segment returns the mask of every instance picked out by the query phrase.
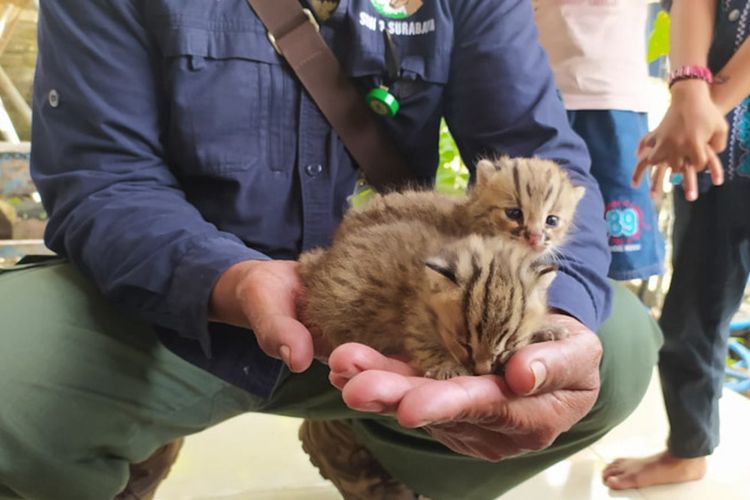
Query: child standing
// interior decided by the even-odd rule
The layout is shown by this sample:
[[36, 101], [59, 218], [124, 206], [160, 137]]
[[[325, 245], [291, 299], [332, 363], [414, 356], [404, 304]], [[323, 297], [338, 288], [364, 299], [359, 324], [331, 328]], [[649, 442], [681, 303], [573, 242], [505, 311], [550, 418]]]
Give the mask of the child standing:
[[586, 141], [592, 160], [591, 172], [599, 183], [604, 199], [612, 259], [609, 276], [619, 281], [646, 277], [663, 272], [664, 245], [647, 185], [632, 188], [631, 180], [638, 141], [647, 131], [648, 88], [645, 37], [648, 0], [535, 0], [534, 5], [541, 43], [546, 49], [572, 128]]
[[706, 459], [718, 444], [719, 434], [718, 400], [721, 394], [730, 320], [740, 305], [750, 269], [750, 97], [750, 26], [750, 0], [673, 0], [670, 62], [674, 69], [671, 76], [672, 103], [660, 126], [644, 137], [634, 178], [636, 183], [651, 164], [655, 165], [654, 178], [662, 178], [667, 168], [684, 176], [683, 185], [675, 190], [674, 273], [660, 321], [666, 341], [660, 353], [659, 368], [670, 427], [666, 451], [643, 459], [619, 459], [604, 469], [603, 480], [614, 490], [701, 479], [706, 472]]

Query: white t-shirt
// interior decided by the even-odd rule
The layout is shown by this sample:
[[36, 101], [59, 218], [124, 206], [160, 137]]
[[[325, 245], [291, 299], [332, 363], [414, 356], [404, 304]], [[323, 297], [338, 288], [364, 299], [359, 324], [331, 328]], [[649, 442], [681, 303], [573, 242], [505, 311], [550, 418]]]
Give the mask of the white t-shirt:
[[648, 111], [648, 68], [646, 58], [646, 28], [648, 0], [533, 0], [541, 42], [548, 54], [566, 109], [572, 110], [591, 109], [615, 109], [635, 111]]

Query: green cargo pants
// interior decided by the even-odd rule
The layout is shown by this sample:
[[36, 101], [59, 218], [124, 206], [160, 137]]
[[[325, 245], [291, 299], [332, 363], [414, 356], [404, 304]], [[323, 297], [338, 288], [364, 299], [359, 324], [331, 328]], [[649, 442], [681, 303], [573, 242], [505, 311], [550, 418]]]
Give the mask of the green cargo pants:
[[326, 367], [318, 364], [303, 374], [290, 376], [268, 401], [256, 398], [187, 363], [160, 345], [151, 327], [113, 309], [90, 284], [67, 264], [52, 263], [24, 269], [0, 272], [0, 499], [108, 500], [123, 489], [128, 479], [129, 464], [143, 461], [158, 448], [180, 436], [195, 433], [244, 412], [255, 411], [313, 418], [353, 418], [356, 435], [394, 476], [421, 493], [436, 499], [492, 499], [552, 464], [597, 440], [634, 410], [647, 386], [661, 340], [659, 329], [633, 295], [616, 285], [614, 314], [599, 332], [604, 346], [601, 394], [591, 413], [547, 449], [495, 464], [453, 454], [418, 430], [406, 431], [389, 419], [360, 414], [344, 407], [338, 392], [328, 384]]

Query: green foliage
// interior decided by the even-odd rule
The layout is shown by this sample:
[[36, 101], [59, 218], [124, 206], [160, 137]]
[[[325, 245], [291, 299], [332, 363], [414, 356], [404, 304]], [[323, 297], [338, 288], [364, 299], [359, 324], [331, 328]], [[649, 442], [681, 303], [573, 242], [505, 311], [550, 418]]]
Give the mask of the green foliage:
[[463, 163], [456, 145], [444, 120], [442, 121], [440, 129], [439, 148], [440, 159], [435, 182], [435, 190], [439, 192], [454, 195], [459, 195], [464, 193], [468, 185], [469, 175], [468, 170]]
[[[457, 147], [444, 120], [443, 120], [440, 127], [439, 148], [439, 164], [436, 175], [435, 190], [442, 193], [458, 196], [466, 192], [469, 179], [469, 173], [462, 161]], [[376, 192], [363, 181], [359, 181], [355, 193], [350, 196], [349, 201], [351, 207], [355, 209], [362, 208], [368, 204]]]
[[670, 44], [669, 37], [671, 21], [668, 13], [664, 11], [660, 11], [657, 15], [654, 24], [654, 28], [649, 38], [647, 57], [648, 62], [650, 63], [663, 56], [668, 55], [670, 48]]
[[359, 209], [368, 205], [373, 196], [375, 196], [376, 192], [372, 187], [368, 186], [362, 181], [358, 181], [357, 187], [354, 193], [349, 198], [349, 205], [354, 209]]

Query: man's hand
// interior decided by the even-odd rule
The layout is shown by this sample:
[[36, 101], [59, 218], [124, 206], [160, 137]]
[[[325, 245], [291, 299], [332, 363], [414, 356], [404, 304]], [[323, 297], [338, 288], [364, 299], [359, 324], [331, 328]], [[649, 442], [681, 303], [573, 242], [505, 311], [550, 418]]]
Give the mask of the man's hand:
[[497, 461], [526, 452], [546, 448], [563, 432], [569, 429], [591, 410], [599, 391], [599, 363], [601, 356], [601, 345], [596, 335], [574, 319], [564, 315], [550, 314], [550, 321], [564, 327], [571, 335], [567, 339], [530, 345], [517, 352], [507, 363], [504, 377], [491, 375], [458, 377], [447, 380], [434, 380], [421, 377], [407, 364], [381, 355], [368, 347], [358, 344], [346, 344], [334, 350], [329, 360], [331, 382], [340, 389], [348, 406], [359, 411], [394, 414], [403, 427], [423, 427], [436, 439], [455, 452], [491, 461]]
[[[253, 329], [261, 348], [269, 356], [282, 359], [292, 372], [302, 372], [310, 366], [315, 352], [312, 335], [297, 317], [297, 305], [303, 289], [296, 270], [297, 261], [275, 261], [243, 261], [231, 267], [221, 275], [212, 292], [210, 307], [211, 320]], [[319, 350], [324, 351], [324, 347], [316, 346]]]

